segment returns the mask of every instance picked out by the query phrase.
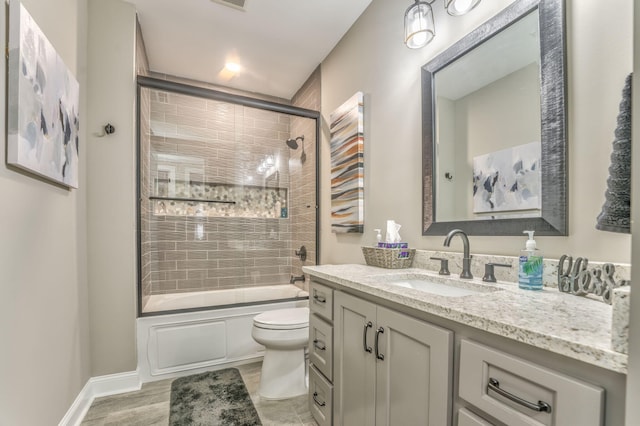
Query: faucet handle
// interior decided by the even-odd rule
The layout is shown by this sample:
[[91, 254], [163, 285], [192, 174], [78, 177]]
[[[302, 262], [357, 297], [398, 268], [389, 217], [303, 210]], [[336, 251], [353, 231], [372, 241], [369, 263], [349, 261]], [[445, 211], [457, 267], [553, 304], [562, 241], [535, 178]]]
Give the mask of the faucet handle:
[[488, 282], [497, 282], [497, 281], [494, 275], [494, 267], [505, 267], [509, 268], [512, 266], [508, 264], [488, 263], [486, 264], [485, 265], [485, 273], [482, 279], [483, 281]]
[[439, 260], [440, 262], [440, 266], [439, 275], [450, 275], [450, 273], [448, 269], [448, 259], [436, 257], [430, 257], [430, 259], [435, 260]]

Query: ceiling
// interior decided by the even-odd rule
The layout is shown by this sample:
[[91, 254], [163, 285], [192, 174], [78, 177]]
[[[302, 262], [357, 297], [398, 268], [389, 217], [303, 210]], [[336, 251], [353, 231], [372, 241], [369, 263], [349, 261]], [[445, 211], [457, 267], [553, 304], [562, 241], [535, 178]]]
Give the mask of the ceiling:
[[[244, 12], [209, 0], [126, 0], [136, 7], [146, 47], [150, 67], [153, 71], [287, 99], [291, 98], [367, 7], [372, 0], [246, 0]], [[223, 69], [226, 61], [236, 61], [242, 69], [232, 77]]]

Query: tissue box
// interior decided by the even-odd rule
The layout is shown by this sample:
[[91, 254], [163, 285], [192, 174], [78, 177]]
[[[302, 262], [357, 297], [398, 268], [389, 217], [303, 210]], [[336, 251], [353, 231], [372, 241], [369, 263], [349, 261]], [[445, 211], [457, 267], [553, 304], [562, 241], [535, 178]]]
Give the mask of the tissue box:
[[[416, 251], [415, 249], [401, 248], [391, 248], [369, 247], [362, 246], [362, 251], [367, 265], [391, 269], [409, 268], [411, 265]], [[405, 243], [388, 243], [391, 244], [407, 244]]]

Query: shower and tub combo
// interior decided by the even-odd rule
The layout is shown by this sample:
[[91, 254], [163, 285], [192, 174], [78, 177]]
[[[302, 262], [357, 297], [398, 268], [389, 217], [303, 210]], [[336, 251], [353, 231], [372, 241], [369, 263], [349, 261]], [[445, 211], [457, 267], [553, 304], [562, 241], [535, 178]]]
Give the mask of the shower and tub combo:
[[[319, 112], [146, 77], [138, 77], [138, 230], [139, 273], [137, 326], [139, 370], [143, 380], [153, 380], [222, 365], [246, 362], [262, 357], [266, 350], [251, 337], [255, 316], [281, 309], [301, 308], [308, 304], [308, 284], [301, 269], [304, 264], [315, 264], [317, 253], [317, 140], [319, 129]], [[295, 154], [302, 144], [301, 155]]]

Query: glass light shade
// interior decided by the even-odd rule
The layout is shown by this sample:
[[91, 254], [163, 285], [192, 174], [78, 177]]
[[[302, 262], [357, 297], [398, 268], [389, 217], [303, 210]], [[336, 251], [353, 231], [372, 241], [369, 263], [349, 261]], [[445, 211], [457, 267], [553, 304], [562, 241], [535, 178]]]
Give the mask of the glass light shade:
[[435, 30], [432, 6], [425, 2], [416, 0], [415, 4], [410, 6], [405, 13], [405, 43], [407, 47], [414, 49], [420, 48], [425, 46], [432, 40], [435, 35]]
[[456, 16], [464, 15], [470, 11], [474, 8], [479, 4], [481, 0], [445, 0], [445, 7], [449, 15]]

